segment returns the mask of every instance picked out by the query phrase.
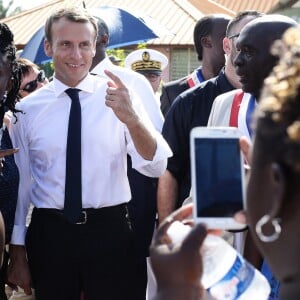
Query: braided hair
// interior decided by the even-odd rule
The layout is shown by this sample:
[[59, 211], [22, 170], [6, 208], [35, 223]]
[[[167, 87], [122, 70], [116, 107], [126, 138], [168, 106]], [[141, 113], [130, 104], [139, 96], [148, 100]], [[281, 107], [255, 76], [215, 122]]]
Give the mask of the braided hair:
[[263, 149], [256, 158], [261, 157], [259, 163], [262, 164], [270, 160], [275, 160], [292, 172], [300, 173], [300, 78], [300, 28], [290, 28], [284, 35], [282, 41], [277, 41], [272, 48], [272, 53], [281, 57], [278, 65], [274, 67], [273, 71], [270, 76], [266, 78], [260, 101], [255, 116], [256, 132], [256, 136], [255, 140], [261, 144]]
[[3, 117], [5, 109], [11, 110], [14, 114], [18, 111], [15, 106], [17, 99], [21, 81], [21, 71], [18, 64], [16, 60], [16, 48], [14, 44], [13, 38], [13, 34], [9, 28], [5, 23], [0, 23], [0, 37], [1, 41], [0, 46], [0, 52], [4, 55], [6, 55], [10, 63], [11, 71], [11, 87], [7, 94], [7, 97], [4, 104], [0, 108], [0, 115]]

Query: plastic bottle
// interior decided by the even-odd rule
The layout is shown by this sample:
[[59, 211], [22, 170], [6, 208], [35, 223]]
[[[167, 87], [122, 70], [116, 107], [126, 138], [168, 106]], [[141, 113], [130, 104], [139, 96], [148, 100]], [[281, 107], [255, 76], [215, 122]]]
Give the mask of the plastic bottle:
[[[270, 293], [270, 287], [268, 282], [265, 277], [242, 257], [238, 252], [219, 236], [208, 234], [200, 250], [203, 258], [203, 275], [201, 279], [201, 282], [203, 286], [214, 299], [219, 300], [267, 300]], [[184, 238], [190, 230], [192, 228], [176, 220], [169, 228], [167, 232], [174, 244], [181, 243]]]

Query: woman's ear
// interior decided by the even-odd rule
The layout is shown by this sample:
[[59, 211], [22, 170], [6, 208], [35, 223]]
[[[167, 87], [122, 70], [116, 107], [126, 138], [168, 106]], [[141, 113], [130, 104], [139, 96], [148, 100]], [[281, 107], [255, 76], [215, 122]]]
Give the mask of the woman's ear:
[[286, 176], [283, 168], [280, 164], [276, 163], [272, 163], [270, 169], [270, 185], [272, 192], [270, 199], [272, 199], [272, 207], [269, 213], [269, 214], [271, 218], [275, 218], [279, 217], [281, 212], [285, 196], [286, 190]]
[[[256, 233], [259, 239], [263, 242], [268, 243], [276, 241], [279, 237], [281, 232], [281, 225], [280, 225], [282, 214], [282, 210], [285, 197], [286, 187], [286, 176], [284, 171], [281, 165], [277, 163], [271, 163], [267, 168], [265, 186], [261, 187], [264, 189], [265, 204], [266, 204], [265, 212], [256, 223], [255, 228]], [[268, 224], [268, 234], [265, 234], [263, 227]]]

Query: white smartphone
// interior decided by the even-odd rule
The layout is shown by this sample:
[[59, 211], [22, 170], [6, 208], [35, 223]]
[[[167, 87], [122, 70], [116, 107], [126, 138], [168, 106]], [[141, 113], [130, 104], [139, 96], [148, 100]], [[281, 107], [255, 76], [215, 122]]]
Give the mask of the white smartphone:
[[206, 224], [208, 228], [231, 230], [243, 230], [247, 225], [236, 222], [233, 217], [235, 213], [245, 209], [245, 177], [243, 157], [239, 145], [239, 141], [240, 133], [237, 128], [231, 127], [197, 127], [192, 129], [190, 134], [191, 168], [192, 195], [194, 206], [194, 218], [195, 222], [202, 222]]

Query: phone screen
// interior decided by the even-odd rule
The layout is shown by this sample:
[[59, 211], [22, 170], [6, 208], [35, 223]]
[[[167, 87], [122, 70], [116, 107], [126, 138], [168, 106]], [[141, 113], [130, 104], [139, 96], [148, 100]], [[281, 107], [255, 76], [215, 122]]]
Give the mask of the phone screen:
[[197, 217], [232, 217], [238, 211], [243, 210], [243, 184], [242, 179], [241, 156], [238, 138], [195, 138], [195, 170], [197, 209]]

